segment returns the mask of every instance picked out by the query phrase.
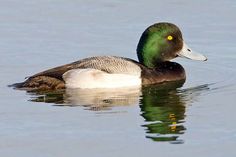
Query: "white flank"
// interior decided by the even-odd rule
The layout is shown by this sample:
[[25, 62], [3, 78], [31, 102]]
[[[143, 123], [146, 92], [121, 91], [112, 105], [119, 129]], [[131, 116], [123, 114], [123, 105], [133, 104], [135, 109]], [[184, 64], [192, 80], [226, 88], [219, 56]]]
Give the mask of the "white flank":
[[94, 88], [118, 88], [123, 87], [140, 86], [141, 84], [141, 77], [140, 79], [141, 71], [139, 76], [124, 74], [111, 74], [95, 69], [72, 69], [74, 70], [70, 70], [64, 74], [63, 73], [63, 78], [65, 82], [67, 88], [81, 88], [85, 89], [85, 88], [89, 89]]

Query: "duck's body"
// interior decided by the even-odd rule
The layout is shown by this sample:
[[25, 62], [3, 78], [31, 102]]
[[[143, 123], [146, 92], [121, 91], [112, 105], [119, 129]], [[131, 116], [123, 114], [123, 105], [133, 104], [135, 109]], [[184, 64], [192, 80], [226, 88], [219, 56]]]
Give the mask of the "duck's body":
[[15, 83], [15, 87], [19, 88], [44, 90], [53, 89], [62, 89], [66, 86], [72, 88], [112, 88], [130, 86], [136, 86], [161, 83], [172, 81], [184, 81], [186, 77], [184, 69], [180, 64], [173, 62], [166, 61], [161, 63], [157, 68], [149, 68], [132, 59], [125, 58], [113, 56], [100, 56], [88, 58], [71, 63], [41, 72], [30, 77], [24, 82], [16, 84]]
[[87, 58], [68, 64], [44, 71], [29, 77], [25, 82], [14, 84], [16, 88], [34, 89], [43, 90], [69, 88], [113, 88], [129, 86], [137, 86], [174, 81], [185, 81], [186, 78], [184, 69], [180, 64], [168, 61], [178, 56], [183, 56], [189, 58], [194, 58], [198, 60], [206, 60], [205, 56], [199, 55], [192, 56], [188, 53], [192, 51], [184, 44], [181, 33], [177, 26], [169, 23], [159, 23], [151, 26], [145, 30], [140, 39], [137, 49], [137, 51], [139, 62], [131, 59], [121, 57], [109, 56], [103, 56]]

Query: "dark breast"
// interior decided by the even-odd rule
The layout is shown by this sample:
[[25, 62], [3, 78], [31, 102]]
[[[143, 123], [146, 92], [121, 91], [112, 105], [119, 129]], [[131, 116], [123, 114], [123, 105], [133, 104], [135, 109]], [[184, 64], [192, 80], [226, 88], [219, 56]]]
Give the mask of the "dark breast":
[[185, 81], [186, 77], [184, 68], [179, 64], [175, 62], [161, 62], [163, 63], [159, 63], [156, 68], [149, 69], [151, 68], [142, 67], [142, 74], [141, 72], [142, 80], [142, 85], [155, 84], [167, 82], [180, 81]]

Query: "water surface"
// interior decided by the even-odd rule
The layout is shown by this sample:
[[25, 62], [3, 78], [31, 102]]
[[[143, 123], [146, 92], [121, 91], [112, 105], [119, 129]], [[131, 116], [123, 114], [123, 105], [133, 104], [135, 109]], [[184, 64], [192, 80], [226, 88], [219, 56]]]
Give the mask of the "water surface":
[[[94, 0], [87, 1], [44, 0], [40, 1], [32, 0], [17, 1], [19, 0], [4, 1], [0, 0], [0, 69], [1, 73], [0, 92], [0, 156], [89, 156], [152, 156], [156, 155], [165, 156], [235, 156], [236, 136], [235, 112], [236, 80], [235, 62], [236, 58], [236, 29], [236, 4], [234, 0], [208, 2], [201, 0], [195, 2], [185, 0], [163, 1], [125, 1], [117, 0], [111, 1], [103, 0], [98, 2]], [[177, 24], [183, 32], [185, 40], [191, 48], [204, 54], [208, 57], [208, 62], [200, 62], [183, 59], [175, 59], [175, 61], [183, 65], [187, 74], [187, 82], [183, 85], [165, 85], [146, 87], [141, 89], [97, 90], [65, 90], [42, 93], [35, 93], [16, 90], [7, 87], [7, 85], [24, 80], [24, 78], [42, 70], [77, 60], [86, 57], [98, 55], [112, 55], [123, 56], [136, 59], [135, 49], [140, 36], [147, 26], [159, 21], [168, 21]]]

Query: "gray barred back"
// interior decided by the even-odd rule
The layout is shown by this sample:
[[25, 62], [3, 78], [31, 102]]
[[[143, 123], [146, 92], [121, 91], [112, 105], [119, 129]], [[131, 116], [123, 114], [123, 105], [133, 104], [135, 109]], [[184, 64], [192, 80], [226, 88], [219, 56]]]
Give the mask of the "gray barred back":
[[141, 74], [141, 69], [137, 62], [133, 60], [125, 58], [112, 56], [99, 56], [97, 57], [93, 57], [84, 59], [73, 63], [71, 63], [75, 65], [74, 69], [75, 68], [81, 68], [81, 69], [85, 68], [89, 68], [96, 69], [107, 72], [107, 73], [126, 74], [138, 76], [142, 75]]
[[36, 74], [30, 77], [30, 78], [40, 76], [47, 76], [56, 78], [60, 80], [63, 80], [62, 75], [66, 72], [73, 69], [79, 69], [77, 68], [84, 69], [88, 68], [97, 69], [108, 73], [125, 74], [133, 75], [137, 76], [141, 76], [141, 64], [134, 60], [129, 59], [127, 58], [112, 56], [96, 56], [98, 57], [93, 57], [87, 58], [68, 64], [53, 68]]

